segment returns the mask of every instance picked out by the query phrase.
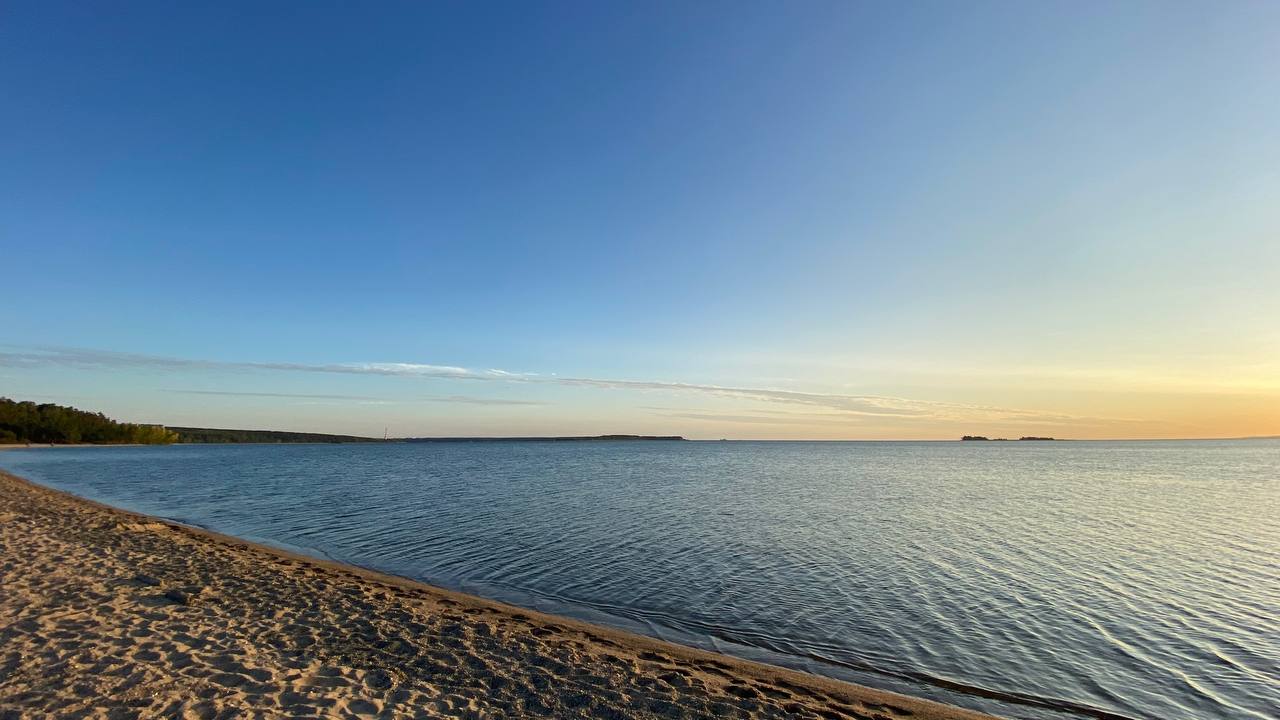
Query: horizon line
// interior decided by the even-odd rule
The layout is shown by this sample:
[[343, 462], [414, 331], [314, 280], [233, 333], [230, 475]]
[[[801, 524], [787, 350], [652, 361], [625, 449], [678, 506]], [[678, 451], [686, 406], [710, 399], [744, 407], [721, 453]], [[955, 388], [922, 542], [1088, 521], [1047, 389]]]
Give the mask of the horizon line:
[[[672, 439], [688, 442], [984, 442], [980, 441], [964, 441], [961, 437], [915, 438], [775, 438], [689, 437], [678, 434], [626, 433], [616, 432], [580, 435], [410, 435], [381, 438], [353, 434], [299, 430], [200, 427], [185, 425], [170, 425], [163, 423], [137, 423], [159, 425], [163, 427], [244, 432], [272, 432], [350, 437], [380, 443], [389, 443], [416, 440], [434, 440], [439, 441], [462, 440], [552, 440], [564, 438], [583, 438], [587, 439], [617, 437]], [[987, 442], [1124, 442], [1250, 440], [1280, 440], [1280, 435], [1258, 435], [1238, 436], [1074, 438], [1053, 437], [1045, 439], [1025, 440], [1018, 438], [988, 438]]]

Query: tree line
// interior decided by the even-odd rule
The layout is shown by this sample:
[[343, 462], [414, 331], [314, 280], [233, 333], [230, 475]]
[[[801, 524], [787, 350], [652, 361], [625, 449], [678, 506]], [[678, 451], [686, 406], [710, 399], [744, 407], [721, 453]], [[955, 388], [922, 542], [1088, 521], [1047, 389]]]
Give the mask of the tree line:
[[365, 442], [382, 442], [382, 440], [366, 437], [312, 433], [262, 430], [246, 430], [180, 427], [169, 428], [178, 434], [182, 443], [342, 443]]
[[166, 444], [178, 441], [178, 434], [160, 425], [137, 424], [116, 422], [101, 414], [49, 403], [39, 404], [28, 401], [21, 402], [0, 397], [0, 443], [18, 443], [25, 442], [59, 444], [73, 443]]

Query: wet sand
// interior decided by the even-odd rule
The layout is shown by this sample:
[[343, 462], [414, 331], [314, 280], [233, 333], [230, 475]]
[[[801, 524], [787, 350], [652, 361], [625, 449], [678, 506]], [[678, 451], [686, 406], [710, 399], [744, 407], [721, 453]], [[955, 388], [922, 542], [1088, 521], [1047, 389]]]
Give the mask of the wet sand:
[[990, 716], [693, 649], [486, 600], [340, 564], [321, 561], [93, 503], [0, 472], [0, 719], [42, 717], [144, 718], [318, 717], [611, 718], [828, 718], [974, 720]]

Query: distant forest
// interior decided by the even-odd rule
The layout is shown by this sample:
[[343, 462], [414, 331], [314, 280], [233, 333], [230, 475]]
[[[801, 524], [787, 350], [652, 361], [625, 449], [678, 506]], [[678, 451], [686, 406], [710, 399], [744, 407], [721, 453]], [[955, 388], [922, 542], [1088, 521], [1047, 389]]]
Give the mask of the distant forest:
[[355, 436], [279, 431], [171, 427], [179, 434], [181, 443], [337, 443], [398, 442], [421, 443], [444, 442], [498, 442], [521, 441], [552, 442], [577, 441], [678, 440], [685, 439], [678, 436], [655, 436], [621, 435], [550, 437], [423, 437], [383, 439]]
[[246, 430], [176, 427], [171, 427], [180, 437], [179, 442], [204, 444], [213, 443], [332, 443], [383, 442], [380, 438], [376, 439], [366, 437], [312, 433], [260, 430]]
[[177, 433], [157, 425], [122, 423], [110, 419], [101, 413], [93, 413], [66, 406], [15, 401], [7, 398], [0, 398], [0, 443], [19, 443], [24, 442], [66, 444], [84, 443], [123, 444], [167, 444], [179, 441]]

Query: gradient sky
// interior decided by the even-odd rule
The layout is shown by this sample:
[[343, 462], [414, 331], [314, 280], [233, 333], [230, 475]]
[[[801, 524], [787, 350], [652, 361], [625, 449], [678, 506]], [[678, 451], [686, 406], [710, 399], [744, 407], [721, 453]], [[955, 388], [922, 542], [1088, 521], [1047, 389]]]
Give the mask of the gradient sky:
[[100, 409], [120, 419], [173, 424], [404, 435], [672, 433], [701, 438], [951, 438], [967, 433], [1072, 437], [1193, 437], [1280, 434], [1280, 2], [968, 3], [753, 2], [397, 3], [39, 3], [0, 6], [0, 239], [5, 317], [0, 322], [0, 395]]

